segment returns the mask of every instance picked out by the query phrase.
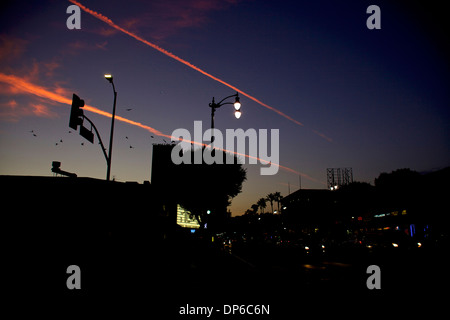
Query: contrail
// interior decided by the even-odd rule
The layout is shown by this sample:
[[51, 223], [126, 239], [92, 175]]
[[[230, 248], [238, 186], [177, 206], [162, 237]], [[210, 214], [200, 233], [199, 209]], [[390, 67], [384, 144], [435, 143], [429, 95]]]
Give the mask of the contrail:
[[[13, 88], [13, 94], [21, 93], [30, 94], [56, 102], [68, 105], [72, 105], [72, 100], [62, 95], [51, 91], [46, 88], [30, 82], [26, 79], [13, 75], [4, 74], [0, 72], [0, 82], [6, 83]], [[174, 140], [180, 140], [172, 135], [165, 134], [154, 128], [136, 121], [135, 121], [116, 115], [115, 118], [119, 121], [144, 129], [156, 135]], [[285, 171], [301, 175], [310, 180], [324, 184], [323, 182], [315, 179], [305, 174], [279, 164], [271, 163], [271, 164], [276, 166]], [[83, 109], [106, 117], [111, 118], [112, 114], [97, 108], [86, 104]], [[249, 155], [240, 153], [233, 151], [222, 149], [222, 151], [231, 153], [248, 158], [250, 158], [260, 161], [262, 163], [268, 164], [269, 162], [263, 159]], [[209, 145], [200, 142], [182, 139], [182, 141], [201, 146], [209, 147]]]
[[[304, 126], [304, 124], [287, 115], [281, 111], [264, 103], [258, 99], [245, 92], [230, 84], [210, 74], [196, 66], [185, 60], [162, 48], [155, 44], [150, 42], [131, 32], [121, 27], [113, 22], [112, 20], [105, 16], [86, 7], [77, 1], [75, 0], [68, 0], [72, 3], [80, 7], [84, 11], [88, 13], [98, 19], [106, 23], [117, 30], [122, 32], [151, 47], [171, 58], [174, 59], [183, 64], [224, 85], [243, 95], [259, 104], [264, 107], [274, 112], [295, 123], [300, 126]], [[332, 139], [319, 132], [312, 130], [317, 134], [331, 143]]]

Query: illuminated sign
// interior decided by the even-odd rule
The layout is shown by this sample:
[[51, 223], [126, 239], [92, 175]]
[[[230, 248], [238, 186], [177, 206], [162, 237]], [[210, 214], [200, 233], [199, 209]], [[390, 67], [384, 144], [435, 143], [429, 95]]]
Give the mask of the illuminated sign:
[[194, 216], [191, 219], [191, 215], [190, 212], [184, 209], [178, 204], [177, 207], [177, 224], [184, 228], [196, 229], [200, 227], [200, 226]]

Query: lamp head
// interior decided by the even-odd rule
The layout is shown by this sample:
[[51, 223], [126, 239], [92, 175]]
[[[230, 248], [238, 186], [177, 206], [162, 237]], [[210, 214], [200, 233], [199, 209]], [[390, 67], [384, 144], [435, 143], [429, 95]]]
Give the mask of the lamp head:
[[235, 116], [238, 120], [241, 116], [241, 111], [240, 110], [236, 110], [235, 112]]
[[235, 110], [238, 111], [240, 110], [241, 104], [239, 98], [239, 96], [236, 96], [235, 100], [234, 105]]
[[106, 74], [104, 75], [105, 79], [107, 79], [111, 84], [113, 80], [113, 76], [110, 74]]

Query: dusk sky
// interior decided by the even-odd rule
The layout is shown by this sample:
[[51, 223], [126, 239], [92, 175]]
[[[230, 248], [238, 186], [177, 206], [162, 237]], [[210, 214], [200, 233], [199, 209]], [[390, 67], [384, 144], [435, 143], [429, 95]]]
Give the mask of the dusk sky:
[[[71, 1], [11, 1], [1, 4], [0, 35], [0, 174], [51, 176], [51, 161], [61, 161], [61, 169], [86, 177], [106, 179], [106, 162], [96, 139], [92, 145], [68, 127], [72, 94], [77, 93], [91, 109], [84, 112], [96, 125], [106, 146], [109, 141], [110, 118], [100, 112], [112, 113], [113, 91], [103, 75], [111, 72], [118, 93], [116, 115], [143, 125], [116, 120], [111, 175], [118, 181], [142, 181], [151, 179], [152, 143], [170, 142], [169, 138], [157, 135], [153, 129], [170, 136], [175, 129], [184, 128], [193, 132], [194, 120], [203, 121], [203, 131], [210, 127], [210, 102], [214, 96], [216, 101], [240, 91], [242, 117], [236, 120], [231, 104], [216, 110], [215, 127], [223, 132], [227, 129], [280, 129], [279, 164], [285, 167], [272, 176], [260, 176], [260, 165], [247, 165], [247, 178], [241, 194], [234, 199], [230, 209], [234, 215], [240, 215], [260, 198], [278, 190], [284, 195], [298, 189], [300, 172], [302, 188], [326, 188], [326, 168], [352, 167], [354, 180], [372, 183], [380, 173], [406, 168], [423, 172], [450, 166], [449, 102], [450, 98], [448, 31], [443, 8], [426, 3], [420, 5], [405, 1], [284, 1], [240, 0], [133, 0], [129, 1], [81, 0], [81, 29], [68, 30], [66, 23], [69, 15], [65, 12]], [[377, 4], [381, 10], [381, 30], [369, 30], [366, 25], [368, 5]]]

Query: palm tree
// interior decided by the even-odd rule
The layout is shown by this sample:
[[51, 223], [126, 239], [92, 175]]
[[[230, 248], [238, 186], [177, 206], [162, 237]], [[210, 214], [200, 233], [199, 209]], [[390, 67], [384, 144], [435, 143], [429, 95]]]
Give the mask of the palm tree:
[[269, 201], [271, 206], [271, 212], [273, 215], [273, 202], [276, 201], [276, 198], [274, 193], [269, 193], [266, 197], [266, 201]]
[[266, 199], [264, 198], [260, 198], [257, 203], [257, 204], [260, 208], [261, 209], [261, 213], [265, 213], [264, 210], [266, 207]]
[[281, 201], [283, 198], [283, 197], [280, 192], [276, 192], [274, 193], [275, 199], [274, 201], [276, 201], [278, 206], [278, 213], [280, 213], [280, 205]]

